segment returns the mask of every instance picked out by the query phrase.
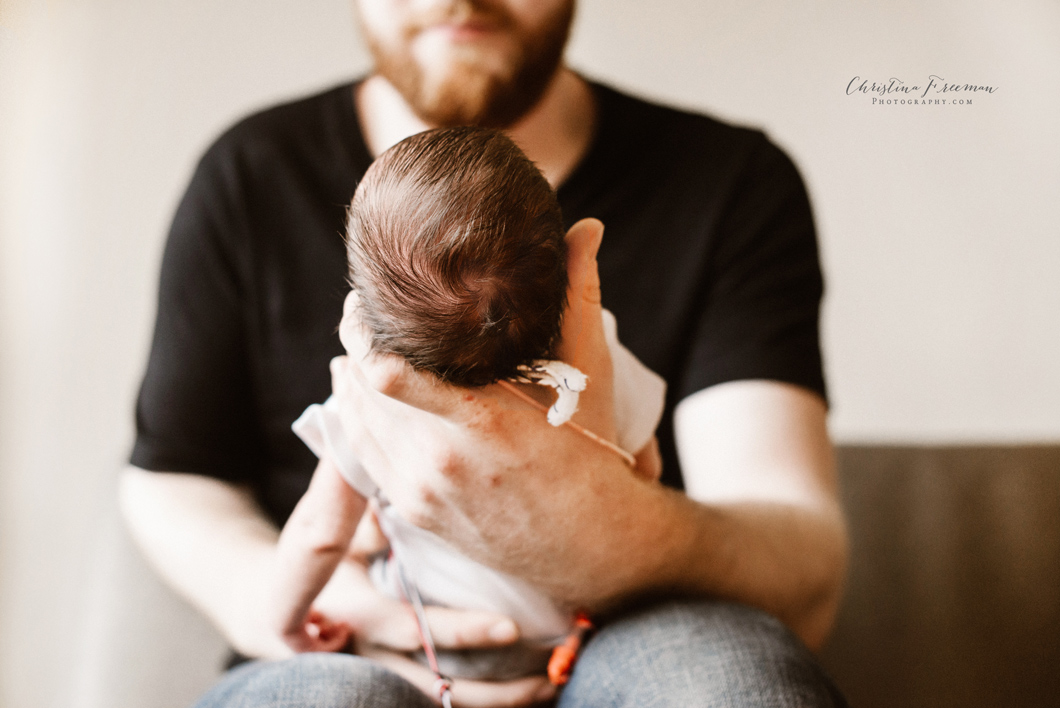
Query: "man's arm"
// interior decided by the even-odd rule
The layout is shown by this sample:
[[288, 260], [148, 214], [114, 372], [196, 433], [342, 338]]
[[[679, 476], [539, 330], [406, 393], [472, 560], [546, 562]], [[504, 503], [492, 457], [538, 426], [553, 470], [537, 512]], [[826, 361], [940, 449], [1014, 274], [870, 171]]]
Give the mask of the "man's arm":
[[[816, 395], [791, 386], [770, 382], [746, 381], [720, 385], [689, 398], [678, 410], [682, 455], [688, 465], [689, 494], [646, 482], [632, 473], [618, 457], [582, 437], [541, 429], [545, 423], [485, 394], [451, 401], [466, 421], [443, 417], [438, 433], [424, 411], [392, 401], [377, 411], [376, 447], [399, 452], [398, 464], [389, 469], [382, 454], [369, 467], [396, 506], [417, 524], [434, 530], [480, 561], [532, 581], [569, 603], [606, 611], [642, 597], [677, 595], [726, 599], [758, 607], [776, 615], [811, 647], [819, 646], [828, 634], [838, 601], [846, 555], [846, 535], [834, 485], [831, 451], [824, 428], [824, 405]], [[399, 445], [412, 429], [417, 431], [417, 446]], [[408, 466], [415, 456], [422, 466]], [[420, 391], [416, 403], [426, 404]]]
[[[415, 524], [435, 531], [481, 562], [525, 578], [571, 604], [606, 610], [641, 597], [678, 595], [726, 599], [760, 607], [783, 621], [812, 648], [827, 637], [841, 589], [846, 556], [846, 532], [835, 492], [830, 449], [824, 426], [824, 405], [816, 395], [790, 386], [767, 382], [739, 382], [719, 386], [691, 396], [678, 414], [685, 441], [680, 450], [688, 465], [689, 495], [639, 479], [616, 455], [574, 434], [544, 432], [533, 418], [483, 394], [472, 397], [475, 407], [464, 422], [443, 418], [440, 432], [413, 407], [376, 409], [374, 440], [379, 450], [393, 450], [397, 455], [381, 454], [365, 464], [395, 504]], [[400, 445], [416, 429], [417, 446]], [[342, 385], [344, 362], [338, 362], [337, 385]]]
[[[266, 608], [274, 575], [277, 531], [256, 505], [250, 492], [230, 483], [193, 474], [149, 472], [131, 466], [124, 471], [120, 484], [121, 505], [127, 526], [152, 565], [174, 589], [207, 615], [238, 652], [257, 658], [281, 658], [292, 654], [268, 622]], [[382, 595], [373, 587], [363, 566], [349, 559], [342, 562], [316, 602], [324, 613], [350, 625], [361, 649], [432, 695], [433, 674], [399, 653], [419, 649], [419, 636], [412, 614], [396, 600]], [[428, 618], [437, 647], [456, 649], [502, 646], [519, 638], [512, 621], [491, 613], [428, 607]], [[531, 677], [503, 683], [459, 681], [454, 684], [454, 704], [470, 708], [503, 705], [521, 706], [549, 698], [553, 690], [546, 677]]]
[[818, 648], [827, 636], [838, 607], [847, 554], [846, 528], [839, 501], [832, 447], [827, 434], [825, 405], [817, 395], [795, 386], [769, 381], [739, 381], [718, 385], [690, 396], [678, 405], [675, 415], [675, 431], [687, 493], [701, 508], [702, 522], [714, 537], [716, 549], [706, 567], [699, 567], [704, 588], [720, 597], [730, 597], [767, 610], [785, 622], [812, 648]]
[[249, 491], [234, 484], [200, 475], [154, 472], [129, 467], [123, 473], [120, 483], [120, 498], [123, 515], [133, 537], [155, 569], [169, 585], [206, 615], [239, 652], [252, 657], [277, 658], [288, 656], [291, 652], [265, 622], [266, 590], [271, 582], [278, 531], [260, 510]]
[[[823, 641], [835, 609], [845, 561], [845, 531], [837, 500], [822, 402], [815, 395], [788, 385], [751, 381], [719, 385], [692, 396], [681, 406], [682, 454], [688, 464], [690, 496], [637, 478], [616, 455], [568, 430], [550, 428], [537, 410], [522, 407], [497, 387], [472, 390], [450, 388], [392, 358], [370, 355], [356, 319], [356, 300], [350, 298], [340, 334], [350, 355], [332, 361], [333, 386], [348, 437], [361, 453], [365, 467], [406, 519], [445, 537], [470, 556], [542, 586], [556, 598], [603, 611], [642, 596], [678, 594], [722, 598], [760, 607], [780, 617], [811, 646]], [[603, 227], [589, 220], [576, 224], [568, 238], [571, 288], [563, 335], [562, 355], [596, 382], [583, 393], [575, 420], [607, 438], [614, 435], [610, 396], [611, 370], [600, 322], [599, 282], [594, 261]]]

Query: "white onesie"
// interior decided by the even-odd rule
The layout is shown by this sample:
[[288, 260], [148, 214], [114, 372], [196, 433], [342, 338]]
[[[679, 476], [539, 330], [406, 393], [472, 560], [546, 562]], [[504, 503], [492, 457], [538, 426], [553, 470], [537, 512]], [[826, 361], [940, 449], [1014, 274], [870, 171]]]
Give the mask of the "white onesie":
[[[322, 404], [311, 404], [291, 427], [319, 458], [331, 459], [347, 482], [362, 496], [378, 501], [380, 526], [390, 543], [392, 555], [379, 557], [370, 569], [373, 582], [383, 592], [398, 599], [404, 597], [392, 562], [399, 561], [407, 579], [414, 583], [424, 603], [495, 612], [513, 619], [520, 628], [521, 642], [510, 649], [438, 653], [443, 672], [453, 677], [503, 679], [542, 671], [552, 647], [562, 642], [572, 626], [573, 611], [550, 600], [540, 589], [520, 579], [487, 567], [465, 556], [436, 534], [415, 526], [399, 515], [367, 474], [345, 437], [334, 398], [330, 398]], [[635, 453], [649, 443], [662, 416], [666, 383], [618, 342], [615, 318], [609, 311], [603, 310], [603, 326], [613, 365], [615, 420], [619, 447]]]

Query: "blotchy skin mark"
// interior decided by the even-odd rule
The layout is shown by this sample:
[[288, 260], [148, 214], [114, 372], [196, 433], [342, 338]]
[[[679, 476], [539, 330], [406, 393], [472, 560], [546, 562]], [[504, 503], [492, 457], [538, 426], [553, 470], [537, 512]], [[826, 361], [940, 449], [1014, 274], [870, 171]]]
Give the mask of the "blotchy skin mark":
[[490, 435], [500, 432], [503, 428], [501, 422], [493, 415], [491, 415], [487, 406], [482, 405], [476, 416], [468, 418], [465, 424], [468, 429], [483, 435]]

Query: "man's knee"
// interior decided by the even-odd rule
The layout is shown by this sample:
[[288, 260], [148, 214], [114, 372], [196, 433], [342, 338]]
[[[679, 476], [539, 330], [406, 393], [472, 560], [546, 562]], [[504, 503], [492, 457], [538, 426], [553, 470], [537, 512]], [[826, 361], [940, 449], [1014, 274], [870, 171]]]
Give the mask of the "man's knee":
[[760, 611], [740, 605], [717, 602], [665, 602], [624, 615], [603, 627], [584, 650], [561, 704], [565, 706], [600, 706], [846, 706], [845, 702], [809, 652], [779, 621]]
[[287, 660], [271, 662], [254, 662], [240, 666], [226, 674], [219, 683], [196, 704], [195, 708], [334, 708], [381, 708], [434, 705], [422, 693], [403, 679], [373, 662], [354, 656], [342, 654], [302, 654]]

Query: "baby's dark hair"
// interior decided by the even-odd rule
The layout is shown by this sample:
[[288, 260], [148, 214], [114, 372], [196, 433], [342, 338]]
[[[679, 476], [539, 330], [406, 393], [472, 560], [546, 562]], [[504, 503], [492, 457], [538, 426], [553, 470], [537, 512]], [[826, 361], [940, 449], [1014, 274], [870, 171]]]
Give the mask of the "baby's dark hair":
[[370, 333], [372, 351], [400, 355], [416, 369], [429, 371], [445, 381], [462, 386], [479, 386], [515, 376], [518, 366], [539, 358], [551, 358], [558, 339], [567, 290], [566, 251], [562, 216], [553, 190], [536, 167], [504, 133], [482, 128], [462, 127], [421, 132], [391, 147], [371, 165], [357, 189], [350, 208], [347, 235], [350, 282], [360, 299], [360, 318]]

